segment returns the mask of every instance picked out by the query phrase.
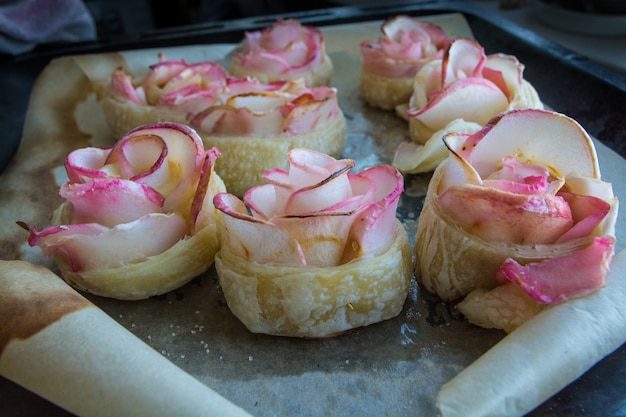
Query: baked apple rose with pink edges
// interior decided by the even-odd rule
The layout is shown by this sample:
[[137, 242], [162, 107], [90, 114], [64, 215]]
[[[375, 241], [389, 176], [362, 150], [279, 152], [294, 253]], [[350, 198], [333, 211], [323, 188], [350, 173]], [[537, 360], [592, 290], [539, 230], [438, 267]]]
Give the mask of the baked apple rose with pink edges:
[[329, 85], [333, 74], [333, 67], [331, 59], [326, 52], [323, 32], [315, 27], [304, 25], [297, 19], [290, 19], [284, 20], [279, 18], [273, 25], [262, 30], [246, 32], [242, 47], [232, 53], [229, 69], [231, 75], [238, 78], [253, 77], [264, 83], [274, 81], [293, 80], [304, 78], [307, 85], [314, 86]]
[[484, 327], [495, 327], [510, 332], [545, 308], [587, 295], [602, 287], [614, 252], [618, 202], [609, 183], [602, 181], [594, 145], [587, 133], [576, 121], [562, 114], [538, 109], [520, 109], [499, 114], [476, 134], [455, 133], [444, 136], [451, 155], [434, 172], [419, 221], [415, 246], [418, 278], [426, 288], [446, 301], [464, 299], [456, 306], [471, 322]]
[[288, 170], [277, 169], [266, 172], [264, 176], [267, 183], [247, 190], [242, 200], [229, 193], [219, 193], [214, 199], [215, 206], [223, 213], [222, 247], [216, 258], [216, 268], [229, 308], [251, 332], [296, 337], [326, 337], [391, 318], [399, 314], [406, 298], [412, 273], [412, 259], [406, 231], [396, 217], [397, 204], [403, 189], [403, 178], [395, 168], [387, 165], [375, 166], [355, 174], [348, 173], [356, 163], [349, 159], [338, 159], [307, 149], [298, 148], [290, 151], [287, 157], [290, 165]]
[[404, 15], [399, 15], [385, 21], [381, 27], [382, 35], [377, 41], [369, 40], [361, 42], [360, 47], [362, 62], [360, 84], [360, 91], [365, 101], [372, 106], [384, 109], [394, 109], [399, 105], [407, 104], [413, 91], [413, 80], [417, 72], [430, 60], [442, 57], [445, 50], [452, 40], [443, 30], [434, 24]]
[[514, 56], [500, 53], [486, 55], [482, 46], [475, 40], [464, 38], [457, 38], [451, 42], [442, 58], [433, 60], [420, 69], [414, 78], [413, 91], [409, 104], [409, 108], [403, 116], [408, 118], [409, 124], [410, 141], [401, 142], [395, 153], [393, 164], [404, 173], [431, 172], [447, 155], [447, 151], [441, 139], [446, 134], [452, 132], [474, 133], [496, 115], [508, 110], [527, 108], [543, 109], [543, 104], [533, 86], [523, 78], [524, 65]]
[[103, 109], [107, 121], [115, 137], [121, 137], [128, 132], [138, 126], [166, 121], [186, 124], [189, 113], [193, 114], [215, 103], [216, 99], [215, 93], [223, 84], [229, 76], [225, 69], [217, 62], [207, 61], [188, 63], [184, 60], [169, 60], [160, 52], [157, 62], [149, 67], [148, 72], [142, 77], [137, 77], [120, 67], [113, 71], [109, 85], [104, 94]]
[[213, 195], [225, 191], [224, 183], [212, 170], [220, 152], [216, 148], [205, 150], [199, 136], [189, 127], [171, 122], [143, 126], [131, 131], [110, 148], [89, 147], [75, 150], [68, 155], [65, 164], [68, 180], [59, 189], [64, 201], [54, 213], [51, 226], [39, 231], [35, 226], [19, 223], [30, 231], [28, 242], [31, 246], [39, 246], [46, 256], [53, 256], [65, 280], [75, 288], [98, 295], [119, 299], [137, 300], [165, 293], [183, 285], [209, 268], [219, 247], [218, 230], [218, 213], [213, 205]]
[[336, 157], [340, 156], [346, 144], [346, 121], [339, 104], [336, 89], [324, 86], [318, 87], [307, 86], [303, 78], [292, 81], [276, 81], [265, 84], [253, 78], [228, 78], [222, 89], [217, 92], [218, 101], [190, 118], [189, 124], [197, 130], [207, 147], [217, 147], [223, 155], [216, 167], [216, 171], [224, 181], [228, 191], [240, 197], [248, 189], [263, 182], [262, 176], [265, 171], [275, 168], [287, 168], [288, 164], [285, 156], [289, 150], [296, 148], [309, 148]]

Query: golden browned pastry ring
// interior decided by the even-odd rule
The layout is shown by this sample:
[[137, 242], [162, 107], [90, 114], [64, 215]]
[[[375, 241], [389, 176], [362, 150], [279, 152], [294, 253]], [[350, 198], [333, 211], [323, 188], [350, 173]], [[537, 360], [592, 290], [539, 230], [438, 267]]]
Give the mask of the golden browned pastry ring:
[[364, 99], [369, 105], [386, 110], [390, 110], [394, 109], [399, 105], [408, 103], [410, 99], [413, 89], [413, 78], [394, 78], [378, 75], [362, 69], [360, 81], [360, 90]]
[[572, 241], [568, 244], [534, 245], [509, 244], [501, 242], [488, 242], [469, 233], [454, 223], [442, 209], [437, 199], [438, 192], [444, 173], [446, 162], [444, 161], [435, 171], [429, 185], [423, 207], [419, 219], [414, 248], [416, 256], [416, 277], [429, 291], [438, 295], [445, 301], [452, 301], [463, 297], [476, 288], [490, 289], [496, 286], [495, 273], [507, 258], [511, 258], [522, 264], [548, 259], [572, 253], [589, 244], [591, 239], [582, 239], [575, 245]]
[[139, 126], [163, 122], [172, 122], [176, 123], [187, 124], [186, 114], [161, 107], [148, 105], [139, 105], [128, 100], [123, 100], [112, 97], [105, 97], [102, 101], [102, 108], [107, 122], [115, 138], [121, 138], [128, 132]]
[[[218, 232], [220, 215], [212, 214], [213, 221], [207, 223], [191, 236], [187, 236], [165, 251], [139, 262], [116, 267], [110, 267], [78, 271], [73, 270], [67, 258], [61, 255], [53, 255], [64, 280], [74, 288], [97, 295], [124, 300], [138, 300], [167, 293], [187, 283], [208, 269], [220, 247], [220, 242]], [[52, 225], [69, 224], [71, 204], [66, 201], [53, 214]], [[220, 178], [214, 174], [213, 180], [215, 189], [214, 193], [226, 190]], [[215, 210], [212, 204], [205, 204], [204, 210]]]
[[397, 236], [392, 246], [382, 255], [367, 259], [332, 267], [301, 267], [261, 264], [248, 261], [224, 247], [216, 256], [215, 263], [221, 286], [230, 309], [251, 332], [275, 335], [316, 338], [334, 335], [350, 329], [360, 327], [394, 317], [399, 314], [405, 302], [412, 273], [412, 257], [407, 233], [401, 223], [397, 221]]

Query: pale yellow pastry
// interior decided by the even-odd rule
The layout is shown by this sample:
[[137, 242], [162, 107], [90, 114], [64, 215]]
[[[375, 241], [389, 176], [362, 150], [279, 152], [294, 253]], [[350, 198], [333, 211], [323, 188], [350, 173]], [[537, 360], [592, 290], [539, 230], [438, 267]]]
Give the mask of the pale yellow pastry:
[[331, 267], [298, 267], [252, 262], [226, 247], [216, 257], [215, 264], [229, 308], [249, 330], [256, 333], [300, 337], [327, 337], [397, 316], [403, 307], [412, 273], [412, 259], [408, 243], [408, 235], [399, 221], [397, 227], [397, 236], [393, 244], [384, 254], [368, 259]]
[[288, 153], [289, 170], [275, 169], [265, 174], [266, 184], [254, 187], [244, 194], [243, 201], [229, 193], [220, 193], [215, 198], [215, 207], [223, 213], [222, 248], [216, 256], [215, 265], [221, 287], [230, 309], [251, 332], [274, 335], [315, 338], [331, 336], [398, 316], [404, 304], [412, 275], [412, 257], [407, 232], [395, 216], [399, 197], [403, 189], [403, 177], [391, 166], [376, 166], [355, 174], [347, 174], [354, 165], [352, 160], [339, 160], [312, 150], [296, 148]]
[[400, 105], [408, 103], [411, 95], [413, 84], [413, 77], [403, 78], [392, 78], [363, 71], [360, 80], [359, 87], [364, 100], [371, 106], [380, 108], [384, 110], [392, 110]]
[[118, 138], [122, 137], [125, 133], [139, 126], [162, 122], [186, 123], [186, 114], [169, 109], [146, 105], [141, 105], [125, 100], [108, 96], [102, 99], [102, 109], [109, 127], [114, 137]]

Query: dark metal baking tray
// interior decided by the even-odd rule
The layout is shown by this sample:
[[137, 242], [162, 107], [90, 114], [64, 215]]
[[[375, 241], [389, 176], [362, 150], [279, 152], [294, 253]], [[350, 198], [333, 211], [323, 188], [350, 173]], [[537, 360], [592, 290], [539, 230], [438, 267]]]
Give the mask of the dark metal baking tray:
[[[427, 1], [414, 4], [401, 3], [362, 7], [340, 7], [281, 15], [300, 19], [303, 23], [317, 26], [382, 20], [397, 14], [420, 16], [458, 12], [465, 16], [477, 40], [484, 46], [487, 53], [503, 52], [515, 55], [526, 65], [525, 76], [536, 88], [547, 106], [575, 118], [595, 137], [622, 156], [626, 158], [626, 118], [623, 114], [623, 107], [626, 102], [626, 80], [624, 76], [537, 35], [497, 15], [486, 12], [463, 1]], [[112, 51], [213, 43], [236, 43], [242, 39], [244, 31], [258, 29], [271, 25], [278, 16], [270, 15], [151, 32], [124, 39], [111, 39], [94, 42], [41, 48], [20, 56], [2, 59], [0, 66], [0, 118], [2, 149], [0, 156], [0, 173], [11, 161], [11, 157], [18, 147], [29, 97], [34, 81], [39, 73], [54, 57], [78, 54], [108, 52]], [[626, 416], [626, 346], [622, 346], [573, 383], [532, 412], [530, 416]], [[66, 412], [7, 380], [0, 377], [0, 415], [29, 415], [68, 416]], [[428, 318], [435, 326], [442, 305], [434, 301]], [[359, 360], [368, 360], [366, 354]]]

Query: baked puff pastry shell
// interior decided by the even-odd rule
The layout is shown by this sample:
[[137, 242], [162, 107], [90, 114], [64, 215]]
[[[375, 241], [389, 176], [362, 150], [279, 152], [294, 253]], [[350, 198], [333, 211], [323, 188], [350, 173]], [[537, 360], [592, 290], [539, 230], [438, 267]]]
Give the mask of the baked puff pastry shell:
[[411, 96], [413, 84], [413, 78], [393, 78], [362, 70], [359, 87], [364, 100], [371, 106], [380, 108], [384, 110], [391, 110], [402, 104], [408, 103]]
[[[479, 132], [472, 134], [453, 134], [445, 138], [452, 154], [435, 171], [429, 185], [419, 220], [415, 243], [418, 280], [429, 290], [448, 302], [496, 288], [514, 304], [537, 305], [557, 304], [571, 298], [583, 296], [603, 285], [615, 242], [614, 229], [618, 203], [613, 194], [611, 184], [600, 181], [600, 172], [593, 142], [581, 126], [571, 118], [558, 113], [535, 109], [521, 109], [503, 113], [495, 117]], [[502, 291], [514, 284], [524, 300]]]
[[213, 195], [226, 190], [223, 181], [212, 171], [219, 153], [216, 149], [204, 150], [200, 137], [187, 126], [168, 123], [140, 127], [130, 132], [111, 148], [83, 148], [70, 153], [65, 164], [70, 179], [61, 187], [61, 195], [66, 199], [53, 214], [52, 226], [38, 232], [35, 226], [19, 223], [31, 232], [28, 241], [31, 246], [40, 246], [44, 255], [53, 257], [65, 281], [79, 290], [115, 299], [136, 300], [163, 294], [181, 286], [207, 270], [213, 263], [215, 255], [220, 248], [219, 233], [220, 217], [213, 204]]
[[382, 36], [376, 41], [367, 40], [360, 43], [362, 63], [359, 87], [364, 100], [372, 106], [388, 110], [393, 109], [400, 105], [407, 105], [413, 91], [413, 80], [419, 69], [431, 60], [439, 58], [443, 55], [443, 51], [451, 41], [444, 31], [435, 25], [409, 16], [399, 15], [385, 21], [381, 26]]
[[447, 215], [438, 201], [438, 189], [441, 185], [445, 170], [445, 162], [435, 170], [428, 189], [420, 216], [414, 245], [417, 258], [417, 278], [429, 291], [438, 295], [445, 301], [453, 301], [465, 296], [473, 290], [480, 288], [490, 289], [496, 287], [495, 274], [506, 259], [512, 256], [520, 263], [526, 264], [569, 254], [589, 244], [589, 241], [580, 242], [580, 246], [557, 245], [513, 244], [483, 240], [466, 231]]
[[215, 264], [219, 277], [220, 284], [232, 312], [251, 332], [274, 335], [313, 338], [331, 336], [349, 330], [392, 318], [399, 314], [404, 304], [413, 270], [412, 259], [407, 233], [398, 221], [397, 236], [393, 244], [384, 254], [368, 259], [332, 267], [299, 267], [264, 264], [249, 261], [227, 248], [219, 252], [215, 259]]
[[263, 83], [278, 81], [304, 79], [308, 86], [329, 86], [334, 70], [330, 56], [325, 51], [325, 44], [323, 32], [311, 26], [303, 25], [296, 19], [278, 20], [273, 25], [262, 30], [246, 32], [242, 47], [232, 53], [229, 69], [230, 74], [239, 78], [252, 77]]
[[112, 73], [108, 84], [102, 94], [102, 108], [107, 123], [115, 138], [120, 138], [133, 129], [139, 126], [163, 122], [170, 122], [184, 124], [188, 123], [188, 114], [193, 114], [215, 103], [216, 99], [214, 92], [223, 85], [228, 77], [226, 70], [219, 64], [213, 61], [205, 61], [188, 63], [184, 60], [169, 60], [161, 52], [157, 62], [149, 66], [147, 73], [141, 78], [127, 72], [122, 68], [116, 68]]
[[139, 126], [156, 123], [165, 122], [170, 122], [183, 124], [187, 123], [186, 114], [174, 111], [170, 108], [139, 104], [116, 97], [106, 97], [102, 99], [102, 109], [109, 127], [114, 137], [121, 137], [127, 132]]
[[[146, 258], [139, 262], [119, 266], [75, 271], [66, 256], [54, 255], [55, 261], [65, 281], [73, 287], [79, 290], [101, 296], [123, 300], [139, 300], [167, 293], [184, 285], [208, 269], [220, 248], [217, 222], [208, 224], [193, 235], [180, 240], [164, 252]], [[70, 208], [69, 203], [63, 203], [55, 212], [53, 218], [53, 224], [67, 224]], [[219, 190], [225, 190], [223, 183]]]
[[404, 226], [396, 219], [397, 204], [403, 189], [403, 178], [395, 168], [383, 165], [372, 167], [355, 174], [347, 174], [356, 162], [348, 159], [338, 160], [315, 151], [299, 148], [288, 152], [289, 170], [277, 169], [265, 173], [266, 183], [247, 190], [242, 201], [228, 193], [219, 193], [214, 199], [215, 207], [223, 213], [222, 248], [216, 256], [215, 264], [221, 286], [230, 309], [250, 331], [273, 335], [314, 338], [331, 336], [356, 328], [391, 318], [400, 313], [408, 292], [408, 286], [413, 274], [411, 249]]
[[217, 147], [222, 155], [216, 166], [216, 171], [225, 183], [229, 192], [241, 197], [246, 190], [263, 183], [262, 176], [265, 171], [287, 167], [285, 156], [291, 149], [307, 148], [338, 158], [346, 146], [346, 121], [338, 101], [337, 89], [327, 87], [309, 87], [302, 78], [295, 81], [279, 81], [267, 84], [248, 78], [238, 79], [229, 79], [218, 94], [220, 98], [218, 103], [199, 112], [189, 120], [189, 124], [196, 129], [201, 136], [206, 147]]

